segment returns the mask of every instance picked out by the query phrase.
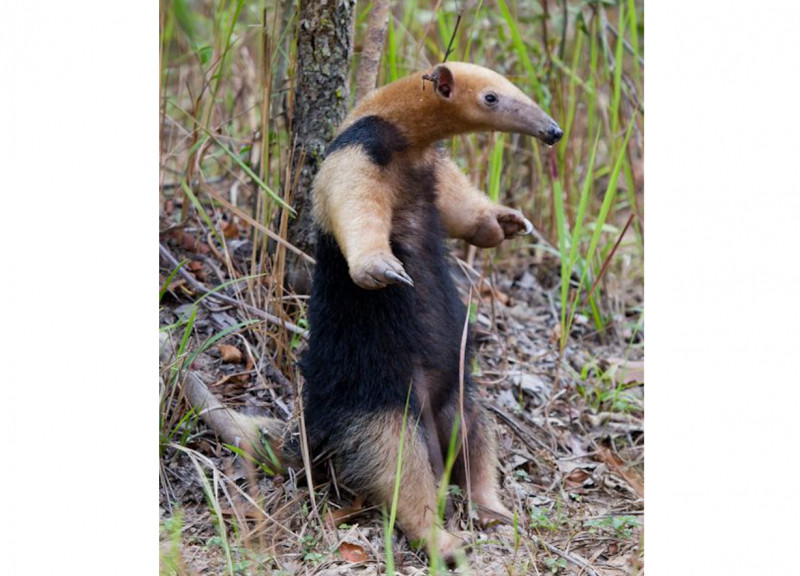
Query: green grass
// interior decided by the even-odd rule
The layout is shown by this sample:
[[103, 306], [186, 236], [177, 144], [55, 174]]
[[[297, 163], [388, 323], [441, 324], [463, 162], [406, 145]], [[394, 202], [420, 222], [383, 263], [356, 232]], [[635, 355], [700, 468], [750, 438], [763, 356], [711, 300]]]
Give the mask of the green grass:
[[531, 40], [532, 36], [528, 36], [528, 43], [524, 42], [518, 25], [519, 17], [512, 14], [508, 6], [504, 0], [496, 0], [503, 18], [510, 32], [513, 48], [523, 66], [532, 94], [546, 112], [549, 108], [549, 99], [540, 81], [540, 73], [534, 66], [529, 43], [536, 40]]
[[490, 159], [488, 194], [491, 199], [495, 202], [499, 202], [500, 197], [501, 175], [503, 166], [504, 134], [499, 133], [495, 135], [495, 140]]
[[616, 516], [610, 516], [602, 518], [585, 521], [585, 525], [593, 529], [606, 531], [623, 540], [627, 540], [631, 538], [633, 534], [633, 529], [641, 525], [639, 521], [636, 517], [628, 515], [620, 515]]
[[[385, 556], [387, 571], [390, 575], [394, 573], [394, 557], [392, 545], [392, 536], [396, 520], [404, 458], [403, 457], [407, 447], [406, 437], [408, 428], [409, 404], [411, 399], [412, 383], [409, 383], [408, 392], [403, 414], [400, 436], [398, 442], [399, 447], [398, 451], [394, 485], [392, 499], [388, 517], [384, 513], [384, 534]], [[416, 434], [416, 430], [412, 430], [412, 434]], [[415, 442], [414, 437], [409, 442]], [[416, 422], [412, 426], [416, 427]]]
[[184, 526], [183, 517], [183, 512], [180, 508], [176, 508], [172, 516], [164, 520], [160, 526], [160, 532], [162, 536], [166, 541], [167, 546], [162, 546], [160, 557], [160, 574], [163, 576], [171, 576], [180, 574], [183, 569], [183, 562], [181, 557], [182, 543], [182, 531]]

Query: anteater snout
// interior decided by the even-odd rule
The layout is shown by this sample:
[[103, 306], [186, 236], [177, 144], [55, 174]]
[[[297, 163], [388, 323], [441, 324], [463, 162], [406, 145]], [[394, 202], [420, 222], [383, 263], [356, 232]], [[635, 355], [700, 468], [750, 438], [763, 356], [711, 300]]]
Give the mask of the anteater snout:
[[563, 136], [563, 132], [558, 125], [552, 124], [546, 131], [542, 139], [547, 145], [552, 145], [558, 142]]

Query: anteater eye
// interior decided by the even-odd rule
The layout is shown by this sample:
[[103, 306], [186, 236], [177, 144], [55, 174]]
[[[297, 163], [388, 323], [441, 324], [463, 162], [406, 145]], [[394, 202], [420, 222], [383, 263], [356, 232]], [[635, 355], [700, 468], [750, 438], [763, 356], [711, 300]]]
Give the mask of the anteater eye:
[[485, 102], [490, 105], [494, 105], [498, 100], [497, 96], [493, 93], [487, 93], [484, 97]]

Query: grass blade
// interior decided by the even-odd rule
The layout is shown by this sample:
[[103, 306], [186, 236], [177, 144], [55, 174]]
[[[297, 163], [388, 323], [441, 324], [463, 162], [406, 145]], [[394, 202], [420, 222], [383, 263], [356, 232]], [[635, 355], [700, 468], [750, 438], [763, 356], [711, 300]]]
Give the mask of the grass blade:
[[[594, 224], [594, 229], [585, 259], [585, 264], [581, 279], [580, 285], [583, 286], [587, 276], [588, 271], [591, 267], [591, 263], [596, 251], [604, 225], [613, 201], [616, 197], [617, 182], [626, 154], [627, 145], [635, 123], [631, 122], [626, 133], [623, 143], [618, 154], [608, 182], [600, 212]], [[596, 326], [598, 330], [602, 330], [604, 327], [600, 313], [593, 298], [589, 298], [589, 303]]]
[[546, 111], [549, 107], [549, 103], [546, 99], [544, 91], [539, 81], [537, 72], [528, 54], [517, 25], [516, 19], [512, 16], [506, 3], [504, 0], [498, 0], [498, 5], [511, 34], [512, 42], [519, 57], [526, 71], [533, 90], [538, 100], [538, 102]]
[[490, 159], [489, 184], [489, 196], [494, 203], [499, 202], [500, 184], [503, 162], [504, 140], [504, 133], [496, 133], [495, 140]]
[[619, 4], [618, 36], [615, 51], [615, 57], [613, 81], [613, 94], [611, 106], [611, 130], [612, 136], [616, 134], [619, 124], [619, 112], [621, 96], [621, 83], [623, 64], [625, 23], [624, 4]]
[[188, 261], [185, 259], [179, 263], [179, 265], [172, 270], [166, 279], [163, 286], [160, 291], [159, 296], [159, 304], [162, 300], [164, 295], [169, 288], [174, 278], [178, 273], [179, 271]]

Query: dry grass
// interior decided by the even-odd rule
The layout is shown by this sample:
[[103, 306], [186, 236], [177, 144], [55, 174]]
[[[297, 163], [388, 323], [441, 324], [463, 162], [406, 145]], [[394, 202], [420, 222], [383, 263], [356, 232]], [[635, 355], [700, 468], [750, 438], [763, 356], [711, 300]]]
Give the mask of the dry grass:
[[[467, 59], [501, 71], [541, 101], [567, 132], [563, 143], [550, 150], [516, 136], [477, 135], [453, 140], [450, 150], [476, 183], [532, 218], [541, 236], [537, 241], [516, 240], [495, 251], [479, 251], [454, 244], [465, 298], [471, 288], [478, 359], [472, 368], [485, 401], [499, 421], [504, 501], [517, 515], [517, 525], [480, 532], [460, 495], [453, 496], [457, 511], [449, 526], [473, 544], [464, 569], [476, 574], [590, 574], [574, 562], [586, 561], [597, 574], [637, 574], [641, 556], [643, 444], [642, 172], [642, 127], [641, 2], [623, 2], [621, 9], [604, 4], [568, 2], [565, 29], [561, 3], [512, 4], [499, 1], [474, 4], [465, 11], [452, 59]], [[284, 291], [283, 280], [286, 230], [293, 188], [290, 139], [295, 11], [291, 4], [176, 1], [162, 7], [160, 240], [166, 252], [184, 262], [178, 274], [169, 259], [161, 258], [161, 328], [177, 348], [162, 365], [160, 420], [161, 464], [162, 573], [169, 574], [378, 574], [385, 563], [382, 512], [369, 510], [334, 528], [327, 520], [328, 513], [352, 505], [352, 497], [343, 486], [317, 485], [312, 499], [302, 474], [273, 478], [256, 475], [201, 425], [180, 396], [181, 383], [190, 369], [201, 375], [227, 406], [289, 420], [301, 380], [295, 365], [303, 344], [306, 299]], [[382, 82], [442, 59], [455, 17], [452, 4], [412, 3], [395, 6], [385, 50]], [[396, 532], [393, 546], [395, 570], [404, 574], [429, 574], [425, 559]], [[356, 40], [357, 50], [366, 16], [361, 5]], [[220, 343], [236, 347], [242, 360], [226, 355]], [[596, 140], [596, 163], [587, 169]], [[206, 295], [203, 287], [226, 298]]]

